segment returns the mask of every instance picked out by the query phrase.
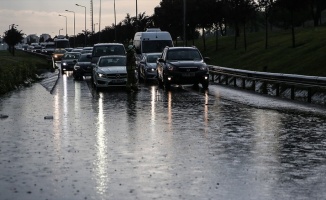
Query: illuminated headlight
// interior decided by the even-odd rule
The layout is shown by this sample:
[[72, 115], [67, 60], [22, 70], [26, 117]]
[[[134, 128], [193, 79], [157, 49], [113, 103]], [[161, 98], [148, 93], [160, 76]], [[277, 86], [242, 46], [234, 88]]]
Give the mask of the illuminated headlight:
[[63, 62], [65, 63], [62, 63], [63, 66], [67, 66], [67, 63]]
[[99, 77], [103, 77], [104, 75], [105, 74], [97, 73], [98, 78]]
[[149, 68], [151, 67], [145, 69], [147, 70], [145, 71], [150, 72], [154, 72], [156, 70], [153, 68]]
[[174, 70], [174, 66], [169, 64], [168, 63], [167, 68], [169, 71], [173, 71]]
[[58, 58], [58, 55], [54, 55], [55, 58]]
[[79, 70], [80, 68], [80, 66], [79, 65], [75, 65], [74, 68], [74, 70]]
[[206, 71], [208, 71], [208, 67], [206, 65], [202, 65], [204, 66], [199, 67], [199, 70]]

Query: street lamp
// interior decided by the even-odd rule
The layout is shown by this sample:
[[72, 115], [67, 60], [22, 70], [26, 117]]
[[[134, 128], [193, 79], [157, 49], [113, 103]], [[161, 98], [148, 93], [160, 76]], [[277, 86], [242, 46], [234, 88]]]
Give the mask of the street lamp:
[[75, 46], [75, 42], [76, 38], [75, 31], [75, 12], [74, 11], [66, 10], [64, 11], [68, 12], [72, 12], [74, 15], [74, 48]]
[[80, 4], [75, 4], [75, 5], [80, 7], [84, 7], [85, 11], [85, 34], [84, 32], [85, 36], [85, 42], [84, 46], [86, 46], [86, 6], [78, 5]]
[[57, 16], [60, 16], [65, 17], [66, 21], [66, 37], [67, 35], [67, 16], [65, 16], [60, 14]]
[[100, 38], [101, 32], [100, 33], [101, 19], [101, 0], [100, 0], [100, 4], [99, 15], [99, 42], [100, 44], [101, 36]]
[[59, 30], [59, 34], [60, 36], [60, 31], [64, 29], [62, 28], [60, 29]]

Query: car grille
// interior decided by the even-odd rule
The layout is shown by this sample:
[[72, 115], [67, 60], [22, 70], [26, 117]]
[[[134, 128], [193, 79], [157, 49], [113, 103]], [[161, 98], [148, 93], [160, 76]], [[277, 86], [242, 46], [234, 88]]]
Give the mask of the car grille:
[[114, 79], [120, 79], [127, 78], [127, 74], [125, 73], [121, 74], [108, 74], [104, 76], [105, 78]]
[[198, 71], [198, 68], [196, 67], [179, 67], [178, 70], [180, 72], [187, 72], [185, 73], [190, 72], [194, 72]]

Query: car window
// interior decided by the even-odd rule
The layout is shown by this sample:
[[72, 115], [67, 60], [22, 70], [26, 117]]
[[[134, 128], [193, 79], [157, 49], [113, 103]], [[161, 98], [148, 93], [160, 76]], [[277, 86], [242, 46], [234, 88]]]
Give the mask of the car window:
[[119, 66], [126, 66], [126, 58], [124, 57], [115, 57], [113, 58], [102, 58], [99, 62], [99, 66], [102, 67]]
[[63, 58], [66, 59], [78, 59], [79, 58], [79, 54], [65, 54]]
[[202, 59], [200, 53], [199, 54], [198, 50], [192, 49], [178, 49], [174, 50], [169, 50], [167, 54], [167, 60], [200, 60]]
[[81, 55], [78, 60], [80, 62], [91, 62], [91, 57], [86, 55]]
[[125, 55], [125, 51], [123, 46], [121, 45], [109, 45], [107, 46], [100, 46], [94, 47], [93, 54], [93, 56], [97, 56], [110, 55]]
[[159, 55], [151, 55], [147, 56], [147, 62], [150, 63], [156, 63], [157, 59], [161, 56]]

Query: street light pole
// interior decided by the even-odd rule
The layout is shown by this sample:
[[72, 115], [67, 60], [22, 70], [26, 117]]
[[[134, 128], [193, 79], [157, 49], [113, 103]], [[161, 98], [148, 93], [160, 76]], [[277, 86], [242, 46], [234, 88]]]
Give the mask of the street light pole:
[[185, 44], [183, 44], [185, 47], [186, 43], [186, 0], [183, 0], [183, 41], [184, 39], [183, 43]]
[[117, 33], [116, 28], [117, 28], [116, 25], [116, 13], [115, 0], [114, 1], [114, 12], [115, 26], [115, 42], [117, 42], [117, 34], [116, 31]]
[[67, 16], [66, 16], [59, 14], [59, 16], [65, 17], [66, 21], [66, 38], [68, 36], [67, 31]]
[[101, 38], [100, 34], [101, 35], [100, 29], [101, 23], [101, 0], [100, 0], [100, 4], [99, 17], [99, 44], [100, 42]]
[[95, 29], [96, 29], [96, 25], [98, 25], [98, 23], [94, 23], [94, 33], [94, 35], [96, 30]]
[[80, 7], [84, 7], [85, 11], [85, 31], [84, 29], [85, 33], [84, 31], [85, 37], [85, 41], [84, 45], [86, 48], [86, 36], [87, 38], [86, 33], [86, 6], [78, 5], [80, 4], [75, 4], [75, 5]]
[[74, 48], [75, 46], [75, 42], [76, 38], [75, 31], [75, 12], [74, 11], [66, 10], [64, 11], [68, 12], [72, 12], [74, 15]]

